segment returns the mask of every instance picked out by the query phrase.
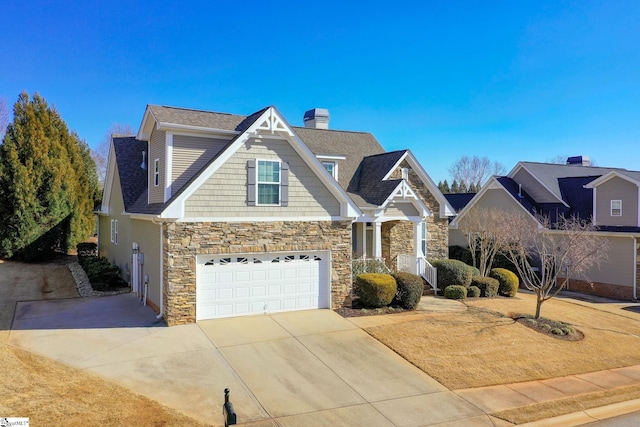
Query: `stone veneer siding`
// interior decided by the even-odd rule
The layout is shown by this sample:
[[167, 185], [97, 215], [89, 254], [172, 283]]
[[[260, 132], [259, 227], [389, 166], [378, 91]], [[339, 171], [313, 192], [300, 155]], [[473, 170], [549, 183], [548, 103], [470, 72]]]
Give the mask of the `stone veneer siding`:
[[350, 302], [351, 280], [351, 221], [280, 221], [274, 222], [229, 223], [164, 223], [164, 318], [169, 326], [196, 322], [196, 255], [207, 254], [259, 253], [272, 252], [294, 252], [314, 250], [331, 250], [331, 298], [333, 309]]
[[381, 224], [381, 242], [382, 256], [385, 260], [385, 262], [390, 269], [395, 270], [397, 266], [397, 255], [402, 254], [413, 255], [414, 251], [414, 224], [409, 221], [388, 221]]
[[[436, 199], [409, 164], [405, 159], [390, 177], [394, 179], [400, 179], [402, 175], [401, 169], [405, 168], [409, 169], [408, 181], [413, 190], [420, 196], [423, 202], [432, 213], [432, 216], [427, 218], [427, 258], [444, 259], [448, 258], [448, 228], [449, 222], [448, 218], [440, 218], [439, 214], [440, 210], [440, 205]], [[411, 236], [414, 236], [412, 231]]]

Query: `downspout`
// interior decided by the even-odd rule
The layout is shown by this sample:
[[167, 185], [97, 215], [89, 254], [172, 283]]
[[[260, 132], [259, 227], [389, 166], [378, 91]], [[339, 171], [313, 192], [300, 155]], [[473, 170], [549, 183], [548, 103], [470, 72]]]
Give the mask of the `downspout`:
[[164, 283], [164, 260], [163, 237], [163, 223], [160, 219], [157, 223], [155, 218], [152, 218], [152, 223], [160, 225], [160, 249], [161, 253], [160, 260], [160, 297], [159, 314], [155, 317], [159, 320], [163, 318], [164, 312], [164, 289], [163, 291]]

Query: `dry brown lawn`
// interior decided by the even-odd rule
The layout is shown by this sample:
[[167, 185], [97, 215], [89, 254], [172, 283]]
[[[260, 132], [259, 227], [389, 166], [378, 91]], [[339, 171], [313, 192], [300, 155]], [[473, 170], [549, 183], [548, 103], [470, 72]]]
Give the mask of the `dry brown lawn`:
[[550, 378], [640, 364], [640, 314], [617, 307], [610, 307], [603, 311], [603, 305], [593, 304], [579, 304], [568, 300], [554, 299], [543, 304], [542, 316], [572, 324], [585, 335], [584, 340], [570, 342], [549, 337], [517, 323], [509, 317], [510, 313], [533, 313], [535, 306], [534, 295], [520, 293], [516, 298], [500, 298], [465, 300], [469, 311], [459, 314], [426, 316], [420, 320], [368, 328], [369, 333], [450, 389], [460, 389]]

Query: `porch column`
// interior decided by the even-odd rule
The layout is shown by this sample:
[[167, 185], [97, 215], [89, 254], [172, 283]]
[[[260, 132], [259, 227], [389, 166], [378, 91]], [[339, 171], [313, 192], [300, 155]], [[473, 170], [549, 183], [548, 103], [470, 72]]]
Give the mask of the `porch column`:
[[377, 259], [381, 258], [382, 254], [381, 241], [381, 222], [374, 222], [373, 224], [374, 228], [373, 233], [373, 257]]
[[358, 224], [360, 232], [359, 234], [361, 243], [360, 249], [361, 247], [361, 252], [359, 255], [366, 259], [367, 255], [367, 228], [366, 223], [358, 223]]
[[416, 258], [421, 257], [426, 255], [422, 253], [422, 248], [421, 250], [422, 243], [421, 239], [422, 235], [422, 221], [415, 222], [414, 220], [413, 224], [414, 234], [414, 238], [413, 240], [414, 252], [413, 254]]

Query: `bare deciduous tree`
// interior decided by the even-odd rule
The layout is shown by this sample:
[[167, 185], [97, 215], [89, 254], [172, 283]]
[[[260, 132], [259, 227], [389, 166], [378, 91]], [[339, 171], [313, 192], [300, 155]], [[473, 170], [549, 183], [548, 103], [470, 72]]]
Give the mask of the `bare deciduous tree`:
[[91, 155], [95, 162], [99, 180], [101, 186], [103, 186], [105, 180], [112, 135], [133, 135], [134, 133], [130, 125], [113, 124], [103, 137], [96, 147], [97, 148], [91, 150]]
[[566, 286], [568, 278], [579, 277], [588, 281], [587, 275], [590, 269], [606, 259], [608, 246], [607, 240], [596, 234], [594, 226], [590, 223], [573, 218], [563, 219], [552, 225], [548, 218], [536, 217], [540, 225], [535, 225], [531, 217], [522, 212], [505, 212], [503, 218], [504, 235], [509, 237], [505, 240], [502, 250], [505, 255], [515, 266], [526, 288], [534, 292], [537, 297], [535, 318], [539, 319], [542, 303], [556, 296]]
[[9, 112], [7, 106], [7, 102], [5, 98], [0, 98], [0, 143], [4, 135], [7, 127], [9, 123]]
[[467, 188], [471, 186], [482, 186], [492, 175], [504, 175], [507, 169], [500, 163], [496, 161], [492, 161], [488, 158], [475, 156], [471, 157], [464, 155], [457, 160], [448, 170], [453, 179], [459, 183], [465, 183]]
[[470, 211], [460, 222], [458, 228], [467, 238], [474, 266], [478, 268], [482, 276], [486, 276], [491, 270], [495, 256], [500, 250], [505, 240], [503, 219], [504, 211], [494, 208], [478, 208]]

